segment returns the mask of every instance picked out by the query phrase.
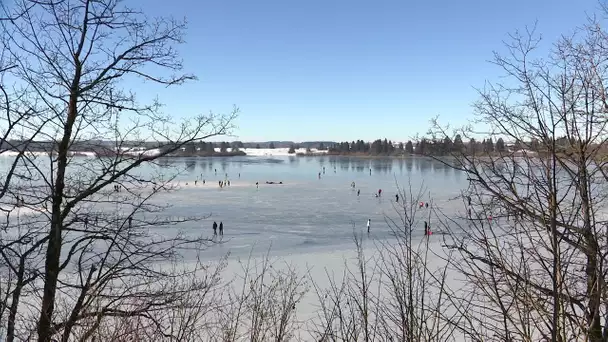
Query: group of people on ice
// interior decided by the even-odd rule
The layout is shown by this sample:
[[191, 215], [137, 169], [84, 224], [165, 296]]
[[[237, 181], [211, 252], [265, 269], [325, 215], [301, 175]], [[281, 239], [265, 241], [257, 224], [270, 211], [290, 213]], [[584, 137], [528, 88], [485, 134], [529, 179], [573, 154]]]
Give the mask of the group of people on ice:
[[[214, 221], [212, 226], [213, 230], [213, 235], [216, 236], [218, 235], [218, 225], [216, 221]], [[223, 236], [224, 229], [223, 222], [220, 222], [219, 227], [219, 235], [222, 236]]]
[[[424, 235], [427, 236], [432, 235], [432, 232], [430, 226], [427, 221], [424, 221]], [[419, 208], [429, 208], [429, 202], [419, 202]], [[368, 218], [367, 223], [367, 232], [370, 233], [371, 229], [371, 219]], [[382, 189], [378, 189], [378, 191], [373, 195], [377, 198], [380, 198], [382, 195]], [[399, 204], [400, 197], [398, 193], [395, 196], [395, 202]], [[350, 185], [351, 189], [356, 189], [356, 184], [353, 180]], [[357, 188], [357, 196], [360, 196], [361, 190]], [[321, 171], [318, 174], [319, 180], [321, 177]], [[323, 174], [325, 171], [323, 168]], [[370, 170], [370, 176], [371, 174], [371, 168]]]
[[[432, 235], [432, 230], [431, 232], [430, 224], [426, 221], [424, 221], [424, 235], [427, 236]], [[420, 202], [419, 204], [419, 208], [429, 208], [429, 203], [427, 202]], [[371, 219], [368, 218], [367, 223], [367, 232], [370, 233], [371, 227]], [[381, 188], [378, 193], [377, 192], [376, 197], [380, 197], [382, 190], [381, 192]], [[399, 196], [400, 195], [396, 194], [396, 202], [399, 202]]]

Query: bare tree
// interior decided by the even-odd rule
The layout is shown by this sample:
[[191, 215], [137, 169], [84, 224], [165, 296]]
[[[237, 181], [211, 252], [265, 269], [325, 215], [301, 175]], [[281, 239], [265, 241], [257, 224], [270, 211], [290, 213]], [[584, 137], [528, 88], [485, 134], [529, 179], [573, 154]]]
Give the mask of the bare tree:
[[349, 264], [348, 260], [344, 260], [344, 269], [341, 279], [336, 280], [333, 274], [327, 274], [329, 286], [325, 286], [323, 283], [314, 283], [320, 307], [317, 320], [313, 322], [314, 325], [311, 330], [311, 335], [315, 340], [326, 341], [360, 340], [369, 341], [375, 340], [380, 334], [377, 317], [379, 308], [378, 303], [379, 289], [377, 265], [372, 257], [366, 255], [363, 244], [362, 233], [354, 232], [353, 238], [356, 254], [354, 265]]
[[[548, 58], [539, 58], [537, 51], [540, 40], [533, 30], [515, 33], [507, 47], [507, 55], [495, 53], [494, 63], [506, 72], [508, 80], [501, 84], [489, 84], [480, 92], [481, 98], [475, 107], [479, 119], [472, 125], [483, 125], [488, 135], [502, 138], [518, 147], [509, 151], [456, 155], [448, 164], [465, 173], [471, 185], [463, 195], [464, 209], [471, 212], [445, 226], [459, 225], [455, 247], [462, 255], [454, 265], [468, 278], [468, 292], [461, 291], [461, 298], [471, 304], [460, 313], [471, 322], [467, 334], [474, 339], [491, 338], [507, 341], [529, 341], [541, 339], [555, 341], [577, 340], [594, 341], [608, 341], [606, 274], [606, 257], [608, 250], [606, 211], [606, 115], [608, 111], [605, 85], [608, 36], [598, 21], [592, 20], [573, 35], [559, 40]], [[447, 137], [452, 134], [435, 123], [435, 132]], [[465, 129], [460, 133], [478, 137], [473, 129]]]
[[[4, 169], [0, 206], [7, 216], [0, 233], [2, 291], [0, 317], [8, 341], [36, 338], [40, 341], [87, 339], [119, 319], [137, 317], [142, 325], [167, 339], [179, 339], [183, 332], [165, 329], [168, 315], [161, 315], [196, 295], [204, 298], [215, 281], [205, 276], [208, 266], [198, 262], [179, 264], [187, 251], [196, 260], [194, 251], [210, 243], [203, 237], [183, 234], [172, 228], [182, 223], [195, 222], [202, 217], [170, 218], [161, 214], [169, 205], [156, 198], [157, 193], [174, 190], [173, 178], [159, 171], [155, 162], [170, 155], [187, 143], [227, 133], [237, 111], [227, 115], [202, 115], [181, 120], [162, 113], [159, 101], [140, 102], [133, 93], [121, 87], [138, 80], [167, 87], [180, 85], [194, 77], [184, 73], [174, 45], [182, 43], [185, 23], [165, 18], [148, 18], [142, 12], [126, 7], [118, 0], [17, 0], [10, 8], [2, 4], [2, 16], [11, 20], [0, 20], [2, 48], [11, 68], [2, 68], [15, 84], [2, 87], [2, 151], [11, 150], [17, 152], [10, 166]], [[75, 155], [76, 151], [94, 153], [98, 158], [85, 158]]]
[[268, 253], [264, 257], [257, 259], [250, 254], [249, 258], [244, 262], [239, 260], [240, 269], [237, 278], [227, 284], [221, 302], [223, 307], [216, 311], [217, 329], [209, 329], [212, 335], [202, 340], [235, 341], [273, 341], [278, 342], [295, 340], [301, 328], [296, 315], [297, 307], [308, 290], [308, 285], [304, 270], [296, 270], [291, 264], [271, 260]]
[[450, 322], [455, 322], [457, 311], [453, 307], [454, 303], [450, 300], [451, 290], [448, 280], [448, 268], [452, 253], [444, 254], [439, 247], [444, 242], [440, 230], [436, 231], [437, 235], [426, 235], [424, 228], [426, 222], [431, 233], [431, 226], [436, 219], [435, 206], [425, 207], [420, 205], [429, 195], [423, 184], [415, 190], [410, 182], [408, 187], [399, 190], [401, 200], [393, 206], [398, 214], [398, 220], [387, 217], [388, 224], [395, 238], [379, 244], [378, 249], [379, 261], [383, 279], [384, 295], [381, 305], [381, 326], [386, 330], [381, 336], [400, 341], [453, 341], [455, 329]]
[[[343, 278], [336, 280], [332, 274], [328, 274], [329, 287], [317, 282], [315, 288], [320, 307], [310, 333], [316, 341], [352, 341], [356, 340], [371, 341], [447, 341], [456, 340], [454, 323], [459, 310], [452, 308], [456, 303], [449, 299], [451, 290], [446, 282], [450, 255], [434, 254], [433, 249], [441, 246], [441, 236], [434, 236], [436, 242], [432, 243], [430, 236], [424, 234], [423, 223], [433, 216], [432, 209], [418, 205], [426, 194], [423, 186], [415, 190], [410, 183], [408, 189], [399, 189], [400, 201], [394, 205], [398, 218], [387, 217], [387, 225], [393, 235], [392, 239], [376, 241], [376, 246], [364, 247], [364, 236], [356, 234], [354, 239], [356, 254], [354, 264], [346, 263]], [[439, 260], [435, 265], [432, 260]]]

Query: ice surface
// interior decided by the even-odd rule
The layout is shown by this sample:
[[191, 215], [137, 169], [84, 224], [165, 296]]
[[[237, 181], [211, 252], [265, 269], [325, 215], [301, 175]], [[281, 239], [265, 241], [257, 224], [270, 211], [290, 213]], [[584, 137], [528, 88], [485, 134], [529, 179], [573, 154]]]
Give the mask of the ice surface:
[[[161, 196], [156, 200], [173, 205], [168, 214], [175, 216], [210, 215], [208, 219], [191, 226], [181, 226], [187, 232], [212, 236], [212, 222], [223, 222], [225, 231], [222, 244], [212, 247], [203, 254], [211, 258], [222, 256], [229, 252], [234, 255], [247, 255], [253, 247], [261, 253], [272, 245], [272, 255], [299, 254], [322, 250], [351, 249], [353, 231], [365, 230], [367, 219], [372, 219], [370, 238], [381, 239], [390, 238], [392, 233], [386, 222], [386, 216], [396, 218], [395, 197], [397, 186], [413, 188], [416, 192], [423, 186], [427, 188], [429, 196], [424, 199], [445, 211], [453, 212], [462, 210], [462, 201], [456, 197], [467, 184], [466, 177], [438, 162], [420, 158], [396, 159], [366, 159], [342, 157], [249, 157], [171, 159], [174, 166], [181, 166], [186, 170], [172, 183], [179, 186], [179, 190]], [[428, 209], [422, 209], [418, 216], [421, 237], [423, 233], [423, 216], [428, 216]], [[219, 187], [218, 181], [231, 180], [231, 186]], [[379, 188], [383, 190], [381, 198], [374, 197]], [[281, 182], [285, 184], [264, 184], [268, 181]], [[356, 189], [350, 188], [351, 182], [355, 182]], [[357, 189], [362, 191], [357, 197]]]
[[[170, 183], [178, 190], [160, 194], [152, 200], [171, 207], [161, 214], [176, 217], [210, 216], [204, 220], [166, 227], [153, 228], [155, 233], [171, 235], [178, 230], [188, 234], [212, 237], [212, 222], [223, 222], [225, 230], [222, 242], [203, 251], [204, 258], [216, 259], [229, 253], [239, 256], [248, 255], [252, 248], [261, 254], [271, 247], [273, 255], [296, 255], [322, 250], [352, 249], [352, 232], [366, 230], [367, 219], [371, 219], [370, 239], [391, 239], [392, 233], [386, 222], [387, 218], [399, 218], [394, 198], [398, 187], [411, 187], [415, 193], [422, 187], [427, 189], [424, 201], [428, 201], [445, 213], [452, 214], [463, 211], [463, 204], [459, 194], [468, 184], [465, 176], [437, 161], [414, 157], [401, 159], [324, 156], [307, 157], [303, 156], [245, 156], [241, 157], [181, 158], [165, 158], [156, 165], [141, 166], [135, 170], [143, 179], [160, 172], [168, 176], [180, 172]], [[96, 158], [75, 159], [68, 173], [76, 173], [95, 168]], [[117, 213], [128, 209], [97, 203], [86, 211]], [[421, 209], [416, 226], [420, 228], [416, 233], [422, 236], [424, 216], [428, 218], [429, 209]], [[45, 210], [42, 208], [23, 208], [12, 214], [27, 215]], [[13, 207], [15, 202], [8, 197], [1, 207]], [[228, 180], [232, 185], [220, 188], [218, 182]], [[10, 167], [10, 160], [1, 158], [2, 166]], [[128, 196], [127, 192], [114, 194], [109, 191], [110, 196]], [[379, 189], [383, 190], [381, 198], [374, 197]], [[40, 163], [50, 162], [44, 157]], [[353, 181], [357, 187], [350, 188]]]

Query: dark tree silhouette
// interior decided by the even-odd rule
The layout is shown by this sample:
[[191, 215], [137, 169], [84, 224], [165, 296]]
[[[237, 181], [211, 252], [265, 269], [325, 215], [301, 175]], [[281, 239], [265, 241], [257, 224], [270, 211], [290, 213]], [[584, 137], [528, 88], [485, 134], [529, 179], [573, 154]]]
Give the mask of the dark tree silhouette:
[[453, 147], [453, 151], [459, 153], [464, 153], [465, 151], [464, 142], [463, 144], [462, 138], [460, 134], [456, 134], [454, 141]]
[[504, 141], [502, 138], [499, 138], [496, 143], [496, 151], [501, 153], [506, 151], [506, 149]]
[[408, 140], [406, 144], [405, 149], [407, 153], [413, 154], [414, 152], [413, 144], [411, 140]]
[[[478, 328], [466, 332], [471, 340], [484, 340], [488, 338], [504, 341], [529, 341], [536, 340], [561, 341], [580, 340], [598, 342], [608, 340], [608, 320], [606, 310], [608, 243], [605, 212], [608, 175], [605, 154], [608, 137], [606, 82], [608, 78], [608, 35], [599, 23], [593, 20], [573, 36], [562, 36], [547, 59], [537, 56], [539, 39], [533, 31], [513, 34], [505, 56], [496, 54], [494, 62], [509, 77], [504, 84], [488, 84], [476, 106], [477, 122], [489, 123], [490, 137], [485, 140], [481, 155], [455, 155], [453, 167], [465, 173], [470, 185], [463, 197], [472, 199], [471, 205], [465, 204], [472, 212], [471, 218], [459, 229], [455, 220], [446, 221], [445, 228], [453, 230], [454, 249], [462, 255], [452, 264], [467, 280], [467, 293], [457, 298], [467, 304], [467, 309], [460, 312], [463, 321]], [[513, 151], [525, 149], [524, 153], [493, 153], [492, 137], [501, 137], [514, 142]], [[436, 124], [435, 129], [447, 137], [446, 130]], [[504, 143], [499, 138], [497, 148], [500, 152]], [[463, 129], [463, 135], [473, 134], [473, 130]]]
[[[11, 297], [3, 297], [1, 307], [8, 310], [8, 317], [0, 316], [7, 341], [20, 340], [112, 340], [99, 334], [103, 329], [137, 318], [143, 328], [137, 333], [152, 341], [179, 331], [166, 332], [159, 323], [170, 318], [173, 307], [190, 305], [194, 294], [203, 300], [212, 280], [204, 275], [204, 267], [196, 262], [184, 267], [171, 267], [182, 248], [200, 248], [207, 242], [202, 237], [176, 234], [154, 239], [149, 233], [152, 228], [172, 227], [186, 221], [202, 219], [171, 218], [156, 214], [168, 206], [149, 202], [157, 193], [171, 189], [171, 177], [140, 176], [136, 170], [141, 165], [155, 166], [155, 161], [168, 154], [195, 146], [194, 142], [227, 132], [236, 112], [226, 116], [212, 114], [177, 120], [161, 112], [159, 102], [141, 103], [133, 93], [121, 89], [122, 79], [141, 80], [164, 87], [180, 85], [194, 77], [184, 73], [174, 45], [182, 43], [183, 22], [162, 18], [150, 18], [113, 0], [18, 0], [1, 6], [2, 16], [14, 19], [0, 21], [2, 48], [14, 67], [4, 72], [23, 86], [9, 93], [4, 87], [3, 125], [9, 127], [7, 138], [17, 139], [19, 144], [3, 144], [3, 148], [20, 152], [4, 170], [0, 201], [7, 218], [2, 229], [13, 233], [0, 235], [0, 270], [2, 291]], [[72, 155], [76, 148], [97, 153], [100, 158], [83, 158]], [[31, 153], [33, 141], [47, 141], [36, 149], [48, 152], [46, 157], [38, 157]], [[30, 214], [17, 220], [16, 198], [21, 209], [28, 209]]]

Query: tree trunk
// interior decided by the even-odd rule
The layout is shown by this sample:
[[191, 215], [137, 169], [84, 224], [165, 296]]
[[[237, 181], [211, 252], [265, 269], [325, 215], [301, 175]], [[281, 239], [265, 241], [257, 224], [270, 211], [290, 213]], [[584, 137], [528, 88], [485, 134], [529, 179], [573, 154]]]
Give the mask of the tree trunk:
[[23, 278], [24, 280], [25, 259], [23, 256], [20, 260], [16, 284], [12, 294], [11, 303], [7, 325], [7, 333], [6, 337], [8, 342], [13, 342], [15, 338], [15, 332], [16, 322], [15, 324], [19, 303], [20, 297], [24, 283]]
[[52, 327], [54, 306], [59, 272], [59, 268], [62, 243], [62, 231], [63, 225], [62, 206], [63, 196], [65, 185], [65, 175], [67, 166], [68, 152], [73, 127], [77, 114], [78, 91], [81, 68], [80, 64], [77, 64], [74, 80], [72, 84], [67, 118], [62, 139], [58, 147], [57, 167], [55, 184], [52, 196], [52, 213], [50, 231], [45, 260], [44, 287], [42, 300], [40, 317], [38, 323], [38, 340], [41, 342], [50, 342], [54, 332]]
[[590, 210], [591, 207], [588, 184], [590, 182], [585, 163], [585, 159], [581, 156], [580, 175], [578, 186], [581, 198], [581, 209], [583, 216], [583, 226], [585, 246], [584, 250], [587, 257], [586, 268], [585, 272], [587, 280], [587, 296], [588, 300], [587, 313], [587, 323], [589, 331], [589, 342], [603, 341], [601, 324], [600, 320], [601, 298], [601, 285], [598, 275], [598, 255], [602, 255], [593, 229]]

